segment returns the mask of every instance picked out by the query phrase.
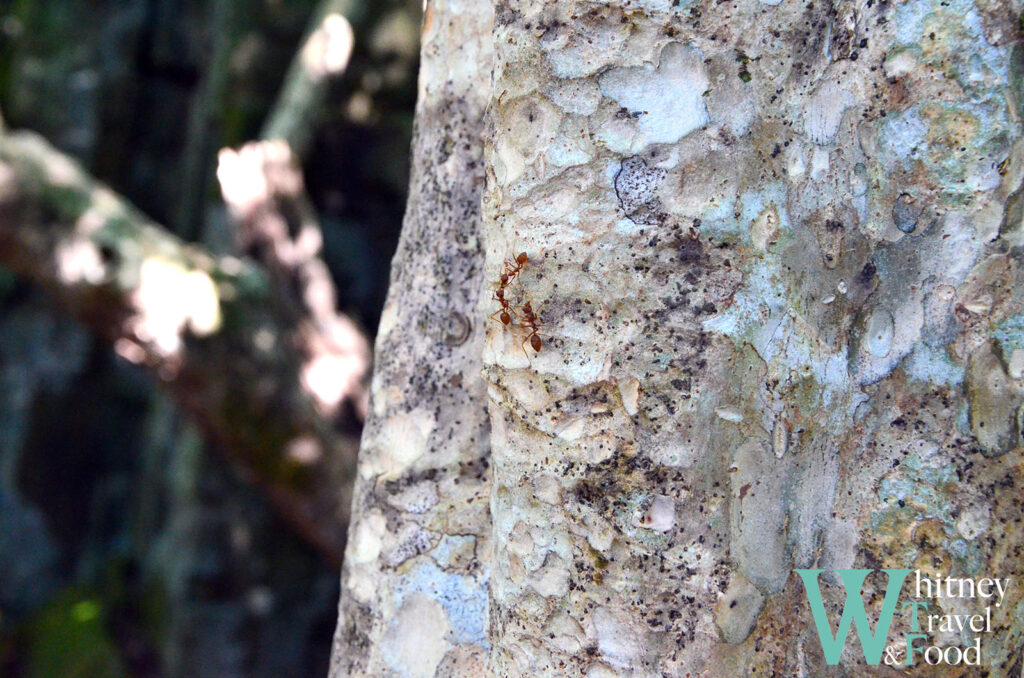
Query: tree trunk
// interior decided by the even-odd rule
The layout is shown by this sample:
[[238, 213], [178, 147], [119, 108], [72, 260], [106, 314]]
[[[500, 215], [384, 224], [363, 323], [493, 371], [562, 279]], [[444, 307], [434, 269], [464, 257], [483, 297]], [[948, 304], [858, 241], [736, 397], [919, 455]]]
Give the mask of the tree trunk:
[[392, 267], [390, 289], [377, 334], [370, 409], [365, 423], [353, 504], [357, 519], [351, 523], [345, 561], [339, 623], [335, 637], [331, 675], [432, 675], [439, 664], [468, 675], [480, 675], [487, 658], [485, 626], [491, 523], [487, 505], [491, 487], [485, 388], [480, 369], [488, 313], [484, 309], [484, 253], [481, 238], [481, 198], [485, 179], [483, 161], [483, 115], [489, 93], [491, 12], [488, 2], [476, 1], [426, 5], [410, 192], [402, 236]]
[[[1020, 2], [648, 2], [513, 2], [490, 8], [487, 2], [428, 2], [412, 196], [382, 329], [344, 575], [333, 675], [585, 675], [590, 676], [891, 675], [895, 669], [871, 664], [851, 632], [837, 667], [828, 667], [798, 568], [824, 568], [820, 586], [835, 626], [846, 594], [834, 568], [909, 568], [928, 578], [1010, 578], [1002, 600], [928, 596], [931, 614], [983, 614], [991, 604], [991, 629], [981, 634], [930, 633], [915, 645], [965, 646], [980, 638], [982, 668], [992, 675], [1020, 675], [1024, 608], [1021, 489], [1024, 344], [1022, 193]], [[912, 621], [900, 610], [884, 644], [902, 653]], [[878, 620], [886, 579], [867, 578], [868, 620]], [[928, 665], [919, 653], [909, 675], [962, 675], [964, 666]], [[451, 350], [441, 326], [466, 327], [467, 342]], [[483, 171], [488, 177], [480, 212], [475, 194]], [[507, 303], [510, 324], [487, 320]], [[478, 418], [486, 402], [490, 434]], [[915, 599], [911, 578], [901, 600]]]

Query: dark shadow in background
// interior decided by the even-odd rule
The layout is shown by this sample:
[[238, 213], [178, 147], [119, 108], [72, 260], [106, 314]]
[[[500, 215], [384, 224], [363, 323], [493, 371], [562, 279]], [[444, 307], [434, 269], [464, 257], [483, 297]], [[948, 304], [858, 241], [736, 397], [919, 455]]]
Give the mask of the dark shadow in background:
[[[0, 676], [255, 677], [325, 675], [336, 616], [338, 572], [279, 521], [258, 493], [241, 482], [149, 379], [51, 308], [45, 295], [0, 269]], [[257, 138], [316, 3], [273, 0], [2, 1], [0, 5], [0, 108], [8, 127], [37, 130], [158, 222], [215, 250], [228, 226], [214, 179], [216, 150]], [[347, 73], [332, 86], [329, 111], [303, 170], [325, 234], [325, 255], [343, 309], [371, 332], [377, 327], [405, 203], [418, 54], [420, 0], [352, 2], [356, 45]], [[228, 83], [211, 98], [202, 96], [219, 46], [229, 49]], [[199, 206], [190, 219], [181, 219], [183, 200]], [[204, 125], [195, 126], [196, 106], [203, 106]], [[201, 159], [189, 173], [188, 156]]]

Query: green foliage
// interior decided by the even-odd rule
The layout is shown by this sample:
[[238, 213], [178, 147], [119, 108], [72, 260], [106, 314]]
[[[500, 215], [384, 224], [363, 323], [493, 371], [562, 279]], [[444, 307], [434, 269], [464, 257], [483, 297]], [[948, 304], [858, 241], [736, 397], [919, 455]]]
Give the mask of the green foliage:
[[116, 646], [107, 627], [105, 609], [101, 600], [82, 590], [71, 588], [59, 595], [41, 611], [31, 625], [27, 662], [27, 678], [118, 678], [126, 675]]

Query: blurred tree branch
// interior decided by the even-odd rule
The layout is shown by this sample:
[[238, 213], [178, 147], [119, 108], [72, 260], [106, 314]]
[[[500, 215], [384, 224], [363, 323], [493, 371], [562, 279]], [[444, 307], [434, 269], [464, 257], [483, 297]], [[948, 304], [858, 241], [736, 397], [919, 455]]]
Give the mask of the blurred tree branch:
[[368, 366], [370, 349], [363, 335], [346, 316], [338, 314], [335, 287], [322, 258], [323, 234], [314, 208], [306, 192], [300, 162], [313, 138], [318, 119], [323, 110], [328, 80], [343, 74], [351, 54], [354, 39], [351, 26], [341, 12], [349, 8], [350, 0], [324, 0], [315, 12], [304, 40], [290, 67], [283, 89], [261, 133], [262, 140], [248, 143], [239, 151], [223, 148], [218, 155], [217, 179], [234, 221], [236, 251], [259, 261], [272, 275], [276, 288], [289, 299], [281, 312], [295, 309], [300, 314], [294, 320], [302, 329], [298, 340], [308, 361], [302, 375], [308, 390], [314, 395], [321, 409], [336, 415], [345, 400], [356, 408], [352, 413], [360, 422], [365, 416], [365, 399], [360, 382]]
[[182, 161], [178, 208], [173, 231], [188, 240], [199, 240], [210, 175], [210, 158], [217, 143], [215, 133], [223, 124], [226, 91], [229, 84], [231, 55], [239, 38], [238, 19], [243, 10], [235, 0], [215, 0], [212, 4], [211, 18], [213, 39], [212, 52], [205, 74], [192, 102], [184, 154]]
[[[369, 358], [364, 339], [350, 323], [332, 327], [336, 333], [352, 333], [339, 350], [347, 360], [329, 362], [328, 371], [309, 350], [322, 323], [272, 283], [264, 269], [235, 257], [217, 258], [170, 235], [34, 133], [20, 132], [0, 135], [0, 263], [50, 291], [58, 304], [112, 344], [119, 355], [148, 369], [163, 383], [184, 410], [191, 414], [218, 449], [230, 457], [249, 479], [259, 485], [292, 526], [331, 558], [341, 559], [350, 502], [350, 479], [358, 446], [356, 412], [363, 399], [361, 374], [339, 375], [341, 367], [366, 370]], [[340, 398], [358, 408], [332, 408], [313, 397], [318, 378], [344, 376], [352, 387]]]
[[[308, 151], [330, 79], [343, 73], [352, 50], [352, 28], [342, 15], [352, 5], [348, 0], [324, 0], [317, 9], [261, 136], [276, 142], [254, 142], [238, 152], [222, 150], [218, 178], [236, 225], [236, 251], [257, 258], [259, 266], [241, 257], [217, 258], [202, 248], [184, 242], [152, 222], [36, 135], [25, 132], [0, 136], [0, 262], [50, 291], [60, 306], [112, 343], [118, 354], [153, 371], [214, 444], [261, 489], [295, 529], [337, 563], [343, 553], [358, 435], [365, 412], [364, 380], [371, 356], [365, 335], [345, 316], [337, 313], [334, 287], [320, 255], [322, 237], [313, 207], [306, 195], [296, 155]], [[205, 121], [213, 96], [209, 91], [200, 99], [197, 114]], [[224, 6], [218, 24], [229, 24], [231, 13]], [[222, 90], [223, 76], [206, 84]], [[217, 54], [227, 55], [227, 43], [218, 44]]]
[[314, 137], [318, 120], [324, 109], [328, 85], [332, 78], [340, 77], [347, 67], [354, 43], [353, 28], [346, 17], [352, 9], [352, 0], [324, 0], [315, 12], [306, 36], [288, 71], [283, 89], [266, 120], [260, 134], [262, 139], [286, 141], [298, 158], [305, 158]]

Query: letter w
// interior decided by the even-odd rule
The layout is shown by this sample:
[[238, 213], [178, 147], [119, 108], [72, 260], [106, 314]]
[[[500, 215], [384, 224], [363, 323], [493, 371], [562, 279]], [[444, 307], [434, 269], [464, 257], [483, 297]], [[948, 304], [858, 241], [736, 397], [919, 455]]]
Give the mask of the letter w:
[[824, 570], [818, 569], [796, 569], [805, 586], [813, 618], [827, 664], [837, 665], [852, 622], [856, 625], [858, 635], [866, 662], [872, 665], [879, 664], [898, 601], [899, 594], [905, 579], [913, 571], [909, 569], [885, 569], [888, 579], [887, 588], [875, 632], [872, 633], [861, 596], [861, 590], [866, 577], [873, 570], [863, 569], [837, 569], [846, 590], [846, 599], [836, 635], [832, 635], [818, 582], [818, 575]]

